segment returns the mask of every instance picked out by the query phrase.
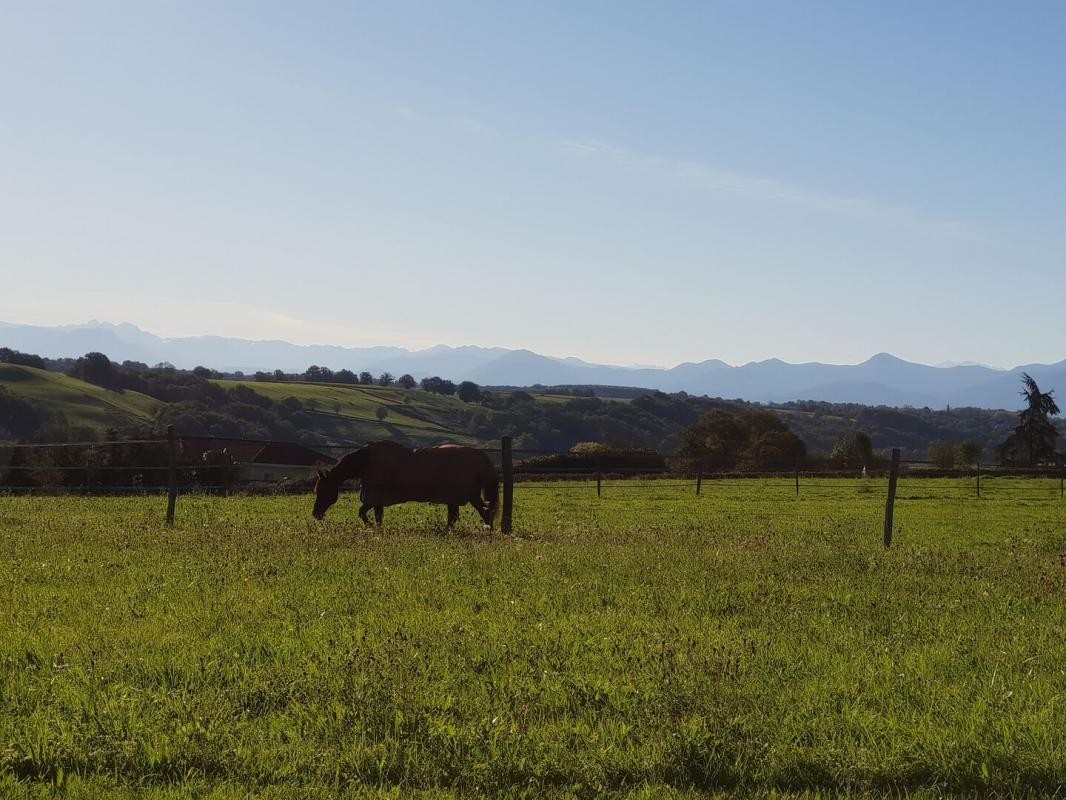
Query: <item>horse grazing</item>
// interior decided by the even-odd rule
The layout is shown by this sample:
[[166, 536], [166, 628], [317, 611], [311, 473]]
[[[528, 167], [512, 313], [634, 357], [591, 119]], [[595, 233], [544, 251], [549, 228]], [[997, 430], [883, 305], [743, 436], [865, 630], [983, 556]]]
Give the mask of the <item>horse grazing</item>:
[[366, 525], [371, 524], [366, 512], [373, 508], [377, 525], [382, 523], [384, 507], [409, 501], [427, 502], [448, 505], [448, 528], [458, 520], [460, 506], [469, 502], [477, 511], [487, 526], [492, 527], [498, 504], [498, 479], [496, 469], [486, 454], [473, 448], [456, 445], [443, 445], [427, 448], [413, 449], [391, 442], [384, 441], [371, 443], [345, 456], [328, 473], [321, 470], [314, 490], [316, 495], [313, 516], [320, 520], [337, 500], [340, 486], [346, 480], [359, 479], [361, 483], [359, 516]]

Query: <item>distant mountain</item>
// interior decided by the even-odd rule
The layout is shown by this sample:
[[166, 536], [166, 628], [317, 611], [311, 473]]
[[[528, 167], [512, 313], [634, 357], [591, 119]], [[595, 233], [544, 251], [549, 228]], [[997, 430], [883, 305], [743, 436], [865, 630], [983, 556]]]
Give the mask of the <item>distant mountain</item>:
[[301, 372], [312, 364], [356, 371], [409, 373], [418, 378], [434, 375], [486, 385], [602, 385], [637, 387], [762, 402], [800, 400], [940, 408], [947, 405], [1013, 409], [1019, 407], [1019, 378], [1025, 370], [1046, 390], [1058, 387], [1066, 393], [1066, 360], [1052, 365], [1033, 364], [1002, 370], [976, 364], [933, 366], [911, 363], [883, 352], [857, 365], [791, 364], [775, 358], [734, 367], [719, 360], [680, 364], [668, 369], [593, 364], [574, 358], [556, 358], [521, 349], [438, 346], [415, 352], [396, 347], [351, 348], [325, 345], [303, 346], [281, 341], [259, 341], [207, 336], [165, 339], [128, 324], [92, 323], [50, 328], [0, 323], [0, 345], [53, 358], [78, 356], [90, 351], [100, 351], [117, 361], [134, 360], [152, 364], [166, 361], [184, 369], [202, 365], [229, 372], [274, 371]]

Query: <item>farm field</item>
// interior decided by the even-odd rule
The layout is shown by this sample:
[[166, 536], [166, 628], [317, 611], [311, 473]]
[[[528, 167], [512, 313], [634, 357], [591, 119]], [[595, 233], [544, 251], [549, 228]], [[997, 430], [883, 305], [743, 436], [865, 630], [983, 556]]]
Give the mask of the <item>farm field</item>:
[[[227, 389], [243, 385], [277, 402], [293, 396], [301, 401], [313, 414], [317, 430], [331, 436], [364, 441], [401, 438], [416, 444], [433, 444], [445, 441], [468, 444], [476, 443], [474, 438], [455, 432], [463, 427], [462, 414], [468, 410], [466, 404], [456, 398], [424, 392], [374, 386], [297, 382], [268, 382], [217, 380], [217, 384]], [[376, 412], [383, 406], [389, 415], [383, 421], [377, 419]]]
[[881, 547], [884, 481], [819, 481], [796, 498], [788, 481], [707, 481], [698, 499], [689, 484], [608, 482], [599, 500], [590, 484], [518, 484], [513, 538], [482, 531], [467, 507], [457, 532], [443, 532], [444, 509], [416, 504], [388, 510], [380, 532], [357, 525], [355, 497], [345, 495], [323, 523], [310, 518], [311, 497], [180, 497], [175, 528], [164, 528], [162, 498], [0, 497], [0, 797], [234, 798], [515, 796], [747, 796], [1062, 795], [1066, 772], [1066, 508], [1056, 483], [1001, 479], [975, 498], [963, 481], [900, 480], [895, 546]]

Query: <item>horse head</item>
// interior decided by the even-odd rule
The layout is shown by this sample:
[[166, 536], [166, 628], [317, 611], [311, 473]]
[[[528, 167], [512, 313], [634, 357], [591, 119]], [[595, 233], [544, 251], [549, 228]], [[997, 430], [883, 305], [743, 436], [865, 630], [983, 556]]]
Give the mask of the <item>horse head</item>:
[[315, 518], [321, 520], [327, 511], [338, 499], [340, 481], [329, 472], [325, 472], [318, 467], [316, 481], [314, 487], [315, 501], [312, 513]]

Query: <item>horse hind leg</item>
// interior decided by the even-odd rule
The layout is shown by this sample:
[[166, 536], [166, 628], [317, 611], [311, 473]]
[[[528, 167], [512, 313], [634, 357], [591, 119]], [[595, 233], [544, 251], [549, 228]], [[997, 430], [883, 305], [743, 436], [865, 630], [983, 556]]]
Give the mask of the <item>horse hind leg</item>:
[[375, 520], [378, 527], [381, 527], [383, 523], [383, 512], [384, 506], [378, 505], [374, 507]]
[[450, 504], [446, 507], [448, 508], [447, 526], [448, 530], [452, 529], [459, 518], [459, 505], [455, 504]]
[[470, 498], [469, 502], [481, 517], [485, 525], [491, 529], [493, 520], [489, 512], [489, 507], [484, 502], [479, 493], [474, 495]]

